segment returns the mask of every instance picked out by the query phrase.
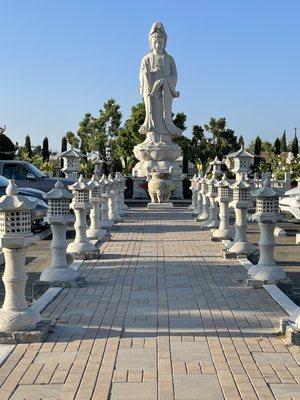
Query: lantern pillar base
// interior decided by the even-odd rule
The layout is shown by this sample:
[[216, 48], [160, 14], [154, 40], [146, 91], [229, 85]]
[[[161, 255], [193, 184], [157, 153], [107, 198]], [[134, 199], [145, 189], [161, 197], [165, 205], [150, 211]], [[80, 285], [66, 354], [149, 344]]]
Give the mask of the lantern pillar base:
[[16, 330], [2, 331], [0, 333], [0, 344], [7, 344], [30, 343], [39, 343], [44, 342], [48, 335], [52, 331], [51, 319], [43, 319], [37, 323], [32, 329], [28, 330], [19, 330], [21, 329]]
[[277, 282], [286, 279], [286, 275], [282, 267], [278, 265], [262, 265], [258, 264], [253, 266], [248, 270], [248, 274], [251, 278], [252, 279], [264, 282]]

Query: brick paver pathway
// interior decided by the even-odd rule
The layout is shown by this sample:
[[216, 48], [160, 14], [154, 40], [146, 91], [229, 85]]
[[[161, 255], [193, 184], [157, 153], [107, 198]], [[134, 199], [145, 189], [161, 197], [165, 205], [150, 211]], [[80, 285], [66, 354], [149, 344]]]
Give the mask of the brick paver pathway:
[[300, 352], [297, 346], [287, 347], [274, 330], [284, 313], [264, 289], [246, 289], [242, 281], [245, 269], [236, 261], [221, 258], [221, 244], [209, 242], [209, 232], [201, 231], [185, 209], [177, 209], [167, 212], [148, 212], [144, 209], [134, 209], [114, 233], [112, 240], [102, 246], [103, 254], [99, 261], [84, 262], [81, 271], [87, 281], [85, 288], [64, 290], [44, 311], [44, 316], [52, 318], [56, 325], [53, 332], [44, 344], [18, 345], [0, 370], [0, 399], [27, 400], [47, 399], [52, 400], [101, 400], [105, 399], [120, 400], [216, 400], [223, 399], [238, 400], [300, 399]]

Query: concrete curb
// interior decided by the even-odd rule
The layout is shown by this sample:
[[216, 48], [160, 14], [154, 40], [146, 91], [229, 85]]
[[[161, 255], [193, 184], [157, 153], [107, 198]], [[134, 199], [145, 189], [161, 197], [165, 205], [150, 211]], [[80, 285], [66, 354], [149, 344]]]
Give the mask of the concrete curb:
[[[267, 284], [262, 286], [276, 302], [290, 317], [291, 314], [298, 306], [284, 293], [274, 284]], [[247, 271], [248, 271], [253, 264], [246, 258], [240, 258], [239, 261], [244, 267]]]
[[42, 312], [58, 295], [63, 289], [62, 287], [54, 287], [50, 288], [36, 301], [31, 305], [31, 308], [39, 312]]
[[2, 365], [13, 351], [15, 347], [15, 345], [5, 344], [0, 344], [0, 368]]

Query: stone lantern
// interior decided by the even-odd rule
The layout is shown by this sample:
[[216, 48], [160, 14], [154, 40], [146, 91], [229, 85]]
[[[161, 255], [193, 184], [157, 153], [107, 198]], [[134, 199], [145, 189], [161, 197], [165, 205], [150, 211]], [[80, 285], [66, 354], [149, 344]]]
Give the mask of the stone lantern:
[[[198, 217], [196, 216], [201, 215], [202, 211], [203, 211], [202, 202], [202, 198], [201, 187], [203, 178], [202, 176], [202, 172], [198, 172], [195, 183], [196, 206], [192, 213], [192, 215]], [[195, 220], [197, 221], [197, 217]]]
[[74, 241], [69, 244], [67, 248], [67, 252], [75, 257], [93, 258], [99, 256], [99, 253], [96, 248], [89, 240], [86, 233], [87, 227], [87, 220], [86, 222], [87, 213], [91, 208], [89, 201], [89, 193], [91, 189], [91, 185], [84, 179], [83, 175], [80, 175], [79, 180], [68, 188], [73, 191], [74, 196], [70, 207], [74, 210], [75, 216], [75, 222], [74, 226], [75, 230], [75, 237]]
[[114, 226], [114, 221], [109, 219], [109, 207], [108, 205], [109, 199], [112, 195], [111, 191], [112, 189], [112, 185], [111, 181], [108, 181], [104, 173], [99, 181], [99, 182], [101, 190], [101, 197], [102, 201], [101, 206], [101, 215], [100, 224], [102, 228], [106, 228], [108, 229]]
[[111, 175], [108, 175], [108, 180], [111, 184], [111, 189], [109, 198], [108, 203], [109, 210], [108, 215], [109, 215], [109, 219], [114, 221], [115, 222], [120, 222], [123, 220], [121, 216], [119, 214], [117, 206], [118, 204], [118, 183], [116, 179], [113, 179]]
[[61, 170], [65, 175], [66, 178], [77, 180], [78, 176], [78, 172], [80, 169], [80, 159], [84, 157], [84, 156], [79, 150], [71, 149], [61, 153], [60, 156], [63, 160], [63, 167]]
[[221, 175], [222, 173], [221, 167], [223, 163], [223, 162], [219, 160], [217, 155], [213, 161], [208, 164], [210, 164], [213, 176], [215, 176], [219, 174]]
[[100, 240], [107, 239], [107, 232], [101, 227], [100, 220], [100, 208], [102, 193], [101, 185], [96, 179], [94, 174], [92, 178], [88, 183], [90, 187], [90, 193], [89, 202], [91, 203], [92, 207], [89, 215], [90, 219], [90, 226], [87, 232], [87, 237], [90, 239], [95, 239]]
[[209, 210], [210, 202], [208, 194], [208, 179], [206, 175], [201, 179], [199, 181], [199, 185], [200, 183], [201, 187], [199, 191], [201, 195], [202, 203], [202, 212], [196, 217], [195, 221], [204, 221], [208, 219], [209, 215]]
[[72, 193], [64, 188], [63, 184], [59, 179], [55, 185], [54, 189], [47, 193], [46, 197], [48, 201], [48, 211], [45, 220], [50, 225], [52, 233], [52, 243], [51, 241], [52, 258], [50, 267], [43, 270], [40, 277], [40, 281], [49, 282], [71, 282], [76, 280], [79, 275], [73, 268], [68, 265], [66, 254], [67, 245], [66, 236], [67, 226], [74, 222], [74, 216], [70, 214], [70, 204], [73, 197]]
[[99, 152], [95, 151], [94, 151], [90, 153], [89, 152], [88, 160], [92, 162], [94, 166], [94, 172], [93, 172], [97, 180], [99, 180], [103, 172], [103, 162], [101, 158], [100, 157]]
[[197, 195], [196, 184], [197, 174], [194, 174], [194, 175], [191, 180], [190, 179], [191, 184], [189, 188], [191, 190], [192, 194], [192, 202], [190, 206], [189, 205], [188, 210], [193, 211], [196, 209], [197, 205]]
[[220, 181], [218, 181], [215, 186], [217, 186], [218, 190], [218, 195], [216, 199], [219, 204], [219, 217], [220, 219], [219, 228], [212, 231], [212, 238], [211, 236], [212, 241], [220, 241], [223, 239], [233, 239], [233, 230], [229, 223], [229, 204], [232, 199], [232, 190], [230, 187], [230, 182], [227, 178], [225, 173]]
[[218, 212], [218, 206], [216, 202], [216, 198], [218, 195], [218, 189], [217, 185], [218, 181], [215, 177], [215, 173], [214, 175], [211, 179], [207, 179], [207, 195], [209, 199], [209, 215], [208, 217], [201, 226], [201, 228], [211, 228], [213, 229], [218, 227], [219, 225]]
[[125, 205], [124, 200], [124, 192], [126, 188], [125, 178], [124, 178], [120, 172], [116, 172], [115, 174], [115, 178], [117, 182], [118, 194], [118, 209], [120, 216], [124, 216], [128, 210], [128, 207]]
[[226, 164], [229, 169], [236, 175], [236, 180], [239, 180], [240, 177], [242, 172], [248, 173], [250, 170], [251, 165], [254, 163], [254, 156], [248, 152], [244, 150], [244, 146], [241, 146], [240, 150], [237, 151], [226, 156]]
[[[5, 288], [5, 297], [3, 305], [0, 311], [0, 334], [1, 342], [5, 341], [6, 336], [5, 332], [37, 331], [42, 322], [41, 314], [33, 308], [28, 306], [25, 296], [25, 289], [27, 278], [25, 267], [26, 248], [36, 241], [31, 232], [31, 212], [37, 205], [36, 200], [30, 200], [26, 197], [19, 194], [18, 188], [14, 182], [14, 180], [10, 180], [6, 190], [6, 194], [0, 198], [0, 245], [3, 251], [5, 260], [5, 270], [2, 278]], [[21, 337], [17, 338], [12, 334], [11, 341], [22, 341]]]
[[247, 210], [251, 207], [252, 203], [251, 188], [252, 190], [252, 183], [245, 172], [242, 172], [240, 177], [237, 181], [230, 185], [233, 193], [233, 199], [229, 206], [234, 207], [235, 211], [235, 233], [234, 240], [227, 248], [225, 252], [225, 256], [232, 256], [247, 255], [255, 250], [255, 246], [247, 240], [246, 230], [247, 228]]
[[279, 209], [279, 195], [278, 190], [271, 187], [270, 179], [268, 176], [263, 182], [263, 187], [252, 190], [252, 196], [256, 198], [256, 211], [253, 216], [253, 220], [258, 221], [260, 229], [259, 249], [260, 253], [258, 264], [251, 267], [248, 271], [248, 273], [252, 279], [265, 282], [271, 282], [283, 280], [286, 278], [286, 274], [281, 266], [277, 265], [274, 259], [274, 249], [275, 245], [274, 234], [274, 230], [276, 226], [276, 223], [282, 219]]

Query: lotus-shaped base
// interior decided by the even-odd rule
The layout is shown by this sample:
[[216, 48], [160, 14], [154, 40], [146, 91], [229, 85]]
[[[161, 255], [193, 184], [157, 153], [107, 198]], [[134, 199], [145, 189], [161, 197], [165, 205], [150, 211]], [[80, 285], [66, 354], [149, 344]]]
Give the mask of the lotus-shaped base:
[[[136, 146], [135, 146], [133, 151], [135, 156], [139, 161], [134, 168], [133, 173], [134, 176], [142, 177], [147, 176], [147, 173], [155, 168], [162, 170], [169, 170], [172, 166], [175, 170], [179, 168], [178, 167], [175, 162], [181, 155], [181, 149], [177, 144], [173, 143], [169, 144], [161, 143], [156, 143], [144, 142]], [[176, 173], [181, 174], [180, 170]]]

